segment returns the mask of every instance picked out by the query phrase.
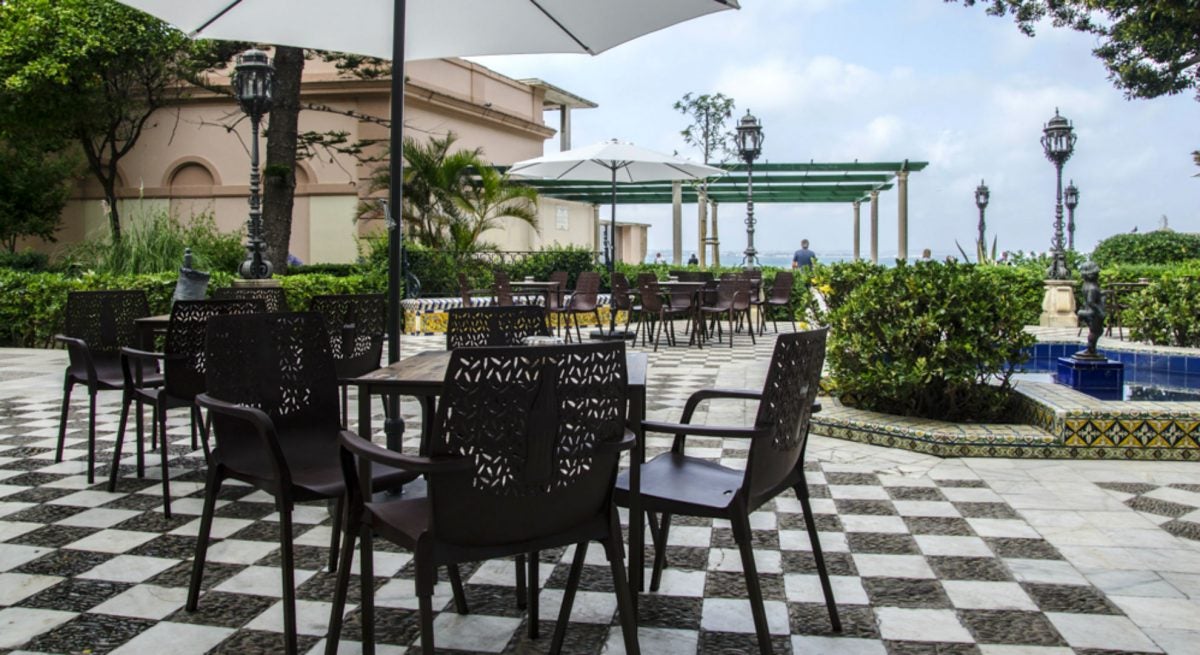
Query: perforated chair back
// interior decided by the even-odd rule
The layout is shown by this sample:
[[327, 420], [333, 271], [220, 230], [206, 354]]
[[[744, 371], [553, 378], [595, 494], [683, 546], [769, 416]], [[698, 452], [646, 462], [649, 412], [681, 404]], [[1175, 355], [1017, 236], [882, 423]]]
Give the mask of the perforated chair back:
[[220, 300], [259, 300], [263, 302], [267, 312], [288, 312], [289, 308], [284, 291], [281, 287], [225, 287], [214, 290], [213, 299]]
[[521, 346], [526, 336], [549, 336], [544, 308], [536, 305], [521, 305], [508, 307], [486, 307], [452, 308], [447, 310], [448, 315], [446, 335], [448, 350], [470, 347], [503, 346]]
[[[149, 315], [148, 301], [144, 291], [101, 291], [69, 292], [65, 313], [65, 335], [85, 341], [94, 362], [117, 364], [121, 347], [140, 347], [139, 334], [134, 321]], [[72, 359], [71, 365], [73, 369], [85, 365]]]
[[[261, 410], [270, 418], [281, 442], [292, 432], [307, 434], [319, 432], [335, 440], [340, 424], [336, 373], [324, 317], [314, 312], [297, 313], [269, 313], [215, 316], [210, 319], [206, 343], [207, 370], [206, 393], [215, 399]], [[211, 419], [217, 447], [225, 462], [262, 462], [264, 444], [244, 423], [214, 412]]]
[[467, 546], [520, 543], [556, 534], [607, 514], [620, 453], [597, 448], [606, 442], [618, 442], [624, 435], [627, 375], [624, 342], [546, 347], [478, 348], [454, 350], [447, 368], [431, 455], [465, 455], [475, 459], [472, 471], [429, 476], [429, 495], [433, 508], [433, 532], [441, 541]]
[[173, 304], [165, 342], [164, 351], [167, 356], [163, 365], [165, 391], [174, 398], [190, 399], [205, 391], [207, 358], [206, 353], [206, 343], [208, 322], [212, 317], [226, 315], [259, 313], [266, 312], [265, 305], [261, 300], [200, 300], [190, 301], [178, 300]]
[[828, 328], [778, 335], [764, 386], [754, 426], [769, 430], [769, 436], [753, 440], [749, 448], [746, 480], [750, 499], [775, 492], [794, 470], [803, 455], [813, 403], [818, 393], [820, 376], [825, 357], [825, 350]]
[[338, 378], [357, 377], [379, 368], [381, 360], [386, 318], [386, 300], [384, 294], [356, 294], [352, 295], [328, 295], [312, 297], [310, 309], [324, 317], [328, 331], [331, 351], [334, 358]]

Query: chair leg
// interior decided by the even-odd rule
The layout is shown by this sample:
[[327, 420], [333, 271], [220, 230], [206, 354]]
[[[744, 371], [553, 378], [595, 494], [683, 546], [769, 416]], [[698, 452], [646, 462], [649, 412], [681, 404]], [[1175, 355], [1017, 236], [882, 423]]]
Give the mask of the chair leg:
[[346, 429], [348, 425], [348, 385], [340, 385], [341, 405], [341, 425], [343, 429]]
[[640, 655], [637, 633], [637, 619], [632, 596], [623, 560], [624, 554], [620, 529], [615, 510], [612, 515], [609, 537], [605, 542], [606, 549], [614, 581], [614, 586], [617, 599], [619, 619], [621, 625], [626, 655]]
[[661, 527], [657, 540], [650, 587], [650, 591], [658, 591], [660, 586], [662, 572], [666, 564], [666, 556], [667, 546], [671, 516], [669, 513], [663, 512]]
[[729, 338], [729, 342], [730, 348], [733, 348], [734, 343], [735, 327], [734, 328], [735, 320], [735, 313], [731, 307], [728, 317], [730, 329]]
[[576, 544], [576, 549], [566, 585], [558, 618], [549, 652], [553, 655], [561, 652], [567, 626], [580, 579], [588, 545], [587, 541]]
[[211, 461], [211, 451], [209, 441], [208, 425], [205, 421], [203, 413], [199, 406], [193, 405], [191, 409], [193, 423], [199, 427], [200, 437], [200, 444], [204, 454], [206, 463]]
[[[294, 585], [295, 573], [291, 514], [292, 510], [290, 499], [280, 497], [275, 504], [280, 515], [280, 533], [282, 573], [285, 652], [289, 655], [296, 655], [298, 650], [295, 586]], [[370, 578], [363, 578], [365, 584], [369, 584]]]
[[760, 583], [757, 573], [753, 555], [753, 547], [751, 541], [751, 533], [747, 516], [739, 512], [732, 519], [735, 539], [738, 545], [741, 556], [747, 589], [758, 640], [760, 653], [764, 655], [771, 655], [773, 651], [765, 611]]
[[432, 604], [433, 581], [436, 577], [436, 570], [431, 562], [432, 558], [430, 553], [420, 552], [416, 554], [417, 561], [415, 586], [419, 602], [419, 617], [421, 637], [421, 652], [425, 655], [435, 655]]
[[145, 472], [144, 424], [144, 404], [140, 399], [136, 401], [137, 405], [135, 418], [136, 440], [136, 475], [139, 479], [144, 478]]
[[537, 552], [530, 552], [527, 556], [527, 592], [528, 596], [526, 613], [527, 617], [528, 635], [531, 640], [539, 637], [538, 607], [539, 585], [538, 577], [539, 557]]
[[746, 320], [747, 330], [751, 339], [752, 345], [756, 345], [756, 339], [752, 325], [752, 320], [750, 315], [750, 311], [748, 308], [746, 311]]
[[842, 628], [836, 602], [834, 596], [819, 540], [818, 532], [816, 528], [810, 502], [806, 479], [801, 467], [800, 472], [800, 481], [793, 487], [796, 495], [801, 504], [804, 518], [818, 573], [830, 618], [831, 626], [835, 632], [841, 632]]
[[195, 412], [190, 412], [190, 445], [193, 452], [199, 448], [197, 426], [195, 420]]
[[447, 565], [447, 572], [451, 587], [457, 613], [461, 615], [465, 615], [469, 613], [469, 607], [466, 600], [465, 593], [459, 569], [457, 564]]
[[133, 401], [131, 395], [127, 391], [123, 393], [121, 414], [112, 459], [107, 490], [111, 493], [115, 491], [116, 484], [119, 473], [120, 462], [123, 442], [131, 404]]
[[[171, 518], [170, 503], [170, 483], [168, 461], [170, 454], [169, 443], [166, 437], [167, 431], [166, 423], [167, 417], [167, 408], [164, 401], [155, 404], [154, 417], [156, 422], [163, 437], [160, 447], [160, 460], [162, 481], [164, 514], [167, 519]], [[165, 395], [160, 395], [159, 399], [165, 399]]]
[[[325, 655], [336, 655], [341, 631], [353, 560], [355, 532], [359, 518], [350, 512], [351, 516], [345, 517], [346, 523], [342, 536], [343, 541], [340, 556], [340, 563], [337, 572], [337, 576], [326, 644]], [[364, 589], [364, 593], [373, 593], [372, 585], [363, 585], [369, 589]], [[335, 530], [335, 539], [337, 534]]]
[[339, 541], [340, 534], [345, 518], [345, 510], [347, 502], [347, 496], [344, 494], [339, 496], [335, 503], [332, 515], [331, 528], [332, 535], [330, 547], [329, 566], [329, 572], [336, 572], [339, 559]]
[[186, 606], [187, 612], [195, 611], [197, 608], [207, 550], [215, 509], [215, 504], [222, 480], [222, 468], [219, 464], [209, 467], [205, 490], [205, 495], [192, 572]]
[[360, 550], [359, 554], [360, 564], [360, 598], [362, 634], [362, 655], [373, 655], [375, 643], [374, 634], [374, 587], [368, 581], [373, 580], [373, 549], [372, 534], [369, 527], [361, 523], [359, 518], [359, 536]]
[[516, 583], [515, 587], [516, 603], [518, 609], [525, 610], [527, 597], [525, 579], [525, 554], [518, 554], [515, 558], [515, 575]]
[[579, 322], [579, 314], [573, 314], [573, 321], [575, 326], [577, 341], [582, 344], [582, 340]]
[[60, 420], [60, 426], [56, 450], [55, 461], [57, 463], [61, 462], [63, 458], [63, 453], [65, 444], [66, 424], [69, 412], [69, 403], [72, 390], [74, 386], [69, 377], [67, 377], [64, 386]]
[[88, 437], [87, 481], [89, 485], [94, 483], [95, 459], [96, 408], [97, 393], [89, 388], [89, 414]]

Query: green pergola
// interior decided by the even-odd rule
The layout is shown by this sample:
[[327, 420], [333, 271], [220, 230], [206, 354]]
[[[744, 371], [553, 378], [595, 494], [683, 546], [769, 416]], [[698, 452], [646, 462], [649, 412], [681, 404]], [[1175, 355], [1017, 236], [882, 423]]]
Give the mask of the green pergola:
[[[852, 203], [854, 214], [854, 257], [859, 258], [860, 205], [870, 203], [871, 233], [871, 259], [878, 260], [878, 199], [880, 193], [896, 187], [898, 191], [899, 254], [901, 258], [907, 258], [907, 179], [909, 173], [924, 170], [929, 162], [898, 162], [802, 163], [760, 163], [753, 167], [753, 198], [756, 203]], [[674, 204], [675, 255], [680, 256], [681, 204], [700, 202], [700, 188], [697, 183], [662, 182], [617, 183], [616, 200], [617, 204]], [[602, 205], [612, 202], [612, 183], [532, 179], [523, 181], [546, 197]], [[743, 164], [717, 165], [728, 171], [728, 175], [708, 180], [707, 201], [715, 205], [731, 203], [744, 204], [748, 199], [747, 166]]]

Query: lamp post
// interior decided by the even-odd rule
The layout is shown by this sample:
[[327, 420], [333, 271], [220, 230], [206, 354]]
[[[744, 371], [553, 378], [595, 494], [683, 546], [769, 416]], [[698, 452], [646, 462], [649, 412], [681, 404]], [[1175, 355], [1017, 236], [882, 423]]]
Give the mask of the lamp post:
[[1079, 192], [1072, 180], [1066, 188], [1064, 192], [1064, 202], [1068, 212], [1067, 232], [1068, 236], [1068, 249], [1074, 252], [1074, 236], [1076, 227], [1074, 217], [1074, 212], [1079, 200]]
[[737, 127], [736, 140], [739, 154], [747, 166], [747, 216], [745, 220], [747, 228], [747, 247], [744, 253], [743, 265], [747, 267], [755, 267], [758, 263], [754, 240], [755, 224], [753, 198], [753, 162], [761, 153], [762, 144], [764, 139], [760, 121], [748, 112], [740, 121]]
[[981, 182], [975, 191], [975, 200], [979, 213], [978, 231], [979, 235], [978, 239], [982, 253], [986, 249], [985, 228], [985, 210], [988, 204], [990, 193], [988, 188], [981, 178]]
[[1045, 125], [1041, 142], [1046, 156], [1056, 167], [1056, 200], [1054, 230], [1051, 250], [1052, 262], [1047, 274], [1048, 278], [1054, 280], [1064, 280], [1069, 278], [1064, 249], [1062, 170], [1064, 164], [1072, 155], [1076, 139], [1070, 121], [1060, 115], [1057, 109], [1055, 116]]
[[254, 280], [271, 278], [272, 265], [266, 258], [266, 245], [263, 239], [260, 197], [259, 150], [259, 130], [261, 119], [271, 110], [274, 74], [274, 68], [266, 52], [258, 49], [250, 49], [238, 56], [231, 82], [235, 96], [241, 108], [251, 120], [251, 163], [247, 258], [238, 269], [242, 278]]

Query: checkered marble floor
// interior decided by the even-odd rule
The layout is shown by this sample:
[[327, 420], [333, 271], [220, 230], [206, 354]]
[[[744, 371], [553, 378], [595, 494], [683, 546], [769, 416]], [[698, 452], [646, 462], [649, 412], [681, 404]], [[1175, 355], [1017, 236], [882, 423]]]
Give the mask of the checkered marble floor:
[[[807, 468], [814, 508], [845, 630], [831, 633], [799, 504], [789, 492], [751, 516], [756, 558], [776, 653], [1200, 653], [1200, 469], [1194, 463], [947, 460], [813, 436]], [[85, 482], [86, 394], [76, 393], [64, 463], [53, 463], [64, 352], [0, 349], [0, 652], [90, 653], [268, 653], [282, 649], [277, 519], [269, 496], [234, 484], [222, 490], [199, 611], [182, 610], [201, 505], [203, 461], [190, 448], [185, 414], [171, 419], [172, 520], [163, 518], [157, 453], [150, 454], [146, 479], [137, 479], [126, 457], [116, 494]], [[640, 640], [644, 653], [757, 653], [737, 549], [727, 522], [679, 517], [671, 532], [662, 588], [640, 597]], [[524, 614], [514, 606], [512, 562], [492, 561], [462, 568], [471, 614], [454, 613], [447, 584], [438, 584], [436, 630], [439, 647], [450, 653], [537, 653], [547, 648], [572, 553], [568, 550], [542, 554], [541, 639], [526, 639]], [[773, 343], [769, 335], [753, 348], [742, 334], [734, 347], [662, 347], [650, 357], [649, 417], [676, 420], [687, 396], [698, 387], [758, 387]], [[324, 568], [331, 528], [324, 505], [298, 507], [295, 518], [298, 610], [302, 649], [321, 651], [334, 579]], [[376, 553], [377, 636], [383, 653], [404, 653], [418, 637], [410, 556], [380, 541]], [[623, 653], [608, 568], [600, 548], [590, 548], [565, 653]], [[735, 467], [745, 464], [744, 442], [694, 438], [691, 452]], [[106, 471], [116, 427], [119, 394], [101, 394], [98, 460]], [[700, 422], [746, 424], [753, 412], [735, 400], [699, 412]], [[358, 652], [358, 610], [349, 607], [343, 651]], [[404, 353], [443, 346], [440, 337], [405, 338]], [[416, 404], [404, 403], [410, 446], [420, 426]], [[670, 438], [651, 435], [647, 445], [651, 455], [669, 448]]]

